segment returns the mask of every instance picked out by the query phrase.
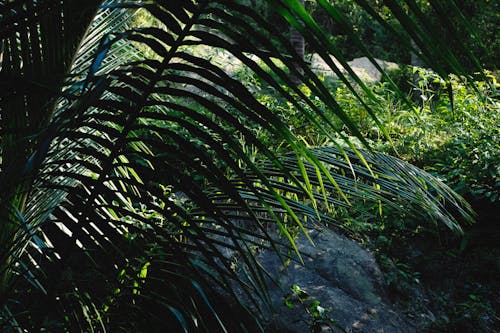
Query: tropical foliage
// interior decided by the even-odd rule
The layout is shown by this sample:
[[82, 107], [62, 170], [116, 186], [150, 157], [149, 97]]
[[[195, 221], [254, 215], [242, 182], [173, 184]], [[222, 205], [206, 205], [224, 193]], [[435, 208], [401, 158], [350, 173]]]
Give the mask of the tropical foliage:
[[[342, 207], [364, 209], [360, 202], [392, 207], [444, 222], [452, 230], [461, 231], [456, 216], [470, 219], [468, 204], [436, 178], [396, 158], [372, 152], [354, 120], [279, 32], [253, 8], [230, 1], [55, 1], [11, 1], [0, 6], [1, 73], [1, 118], [0, 327], [5, 331], [221, 331], [257, 330], [258, 313], [249, 313], [242, 304], [231, 308], [215, 295], [232, 295], [237, 303], [239, 290], [259, 304], [266, 299], [263, 270], [253, 255], [258, 248], [280, 248], [276, 244], [286, 244], [290, 250], [280, 254], [300, 261], [300, 254], [295, 251], [294, 233], [304, 231], [306, 223], [322, 223], [345, 230], [334, 212]], [[307, 38], [308, 45], [338, 73], [342, 83], [366, 109], [383, 135], [390, 137], [372, 110], [378, 99], [351, 70], [349, 78], [339, 72], [329, 55], [333, 53], [346, 69], [347, 63], [298, 1], [269, 1], [281, 17]], [[332, 146], [309, 148], [289, 126], [287, 115], [256, 98], [255, 92], [213, 61], [192, 52], [198, 46], [227, 51], [257, 76], [265, 87], [281, 97], [311, 126], [331, 140]], [[416, 26], [393, 1], [391, 8], [423, 52], [421, 56], [443, 76], [450, 67], [460, 74], [466, 73], [452, 53], [427, 47], [438, 39], [425, 25], [416, 33], [410, 29]], [[367, 52], [340, 12], [325, 0], [317, 3], [342, 26], [356, 45]], [[139, 7], [157, 20], [151, 27], [134, 27], [133, 15]], [[346, 128], [366, 149], [356, 148], [344, 133]]]
[[[476, 81], [474, 86], [463, 84], [457, 76], [450, 76], [448, 83], [431, 71], [416, 67], [415, 71], [419, 77], [419, 86], [411, 89], [418, 90], [422, 100], [421, 106], [416, 109], [409, 109], [396, 91], [392, 90], [387, 82], [382, 82], [372, 87], [384, 106], [377, 116], [384, 125], [393, 142], [387, 140], [371, 119], [366, 117], [363, 105], [345, 87], [335, 87], [335, 96], [342, 108], [350, 110], [361, 131], [376, 150], [388, 153], [395, 149], [402, 159], [420, 167], [440, 177], [457, 192], [470, 199], [479, 200], [486, 199], [494, 202], [498, 200], [500, 189], [499, 177], [500, 170], [497, 162], [500, 158], [500, 148], [497, 143], [499, 133], [496, 125], [499, 121], [498, 104], [498, 84], [494, 75], [488, 72], [486, 81]], [[410, 81], [412, 69], [403, 68], [389, 74], [397, 80], [401, 80], [400, 76], [405, 77], [406, 81]]]

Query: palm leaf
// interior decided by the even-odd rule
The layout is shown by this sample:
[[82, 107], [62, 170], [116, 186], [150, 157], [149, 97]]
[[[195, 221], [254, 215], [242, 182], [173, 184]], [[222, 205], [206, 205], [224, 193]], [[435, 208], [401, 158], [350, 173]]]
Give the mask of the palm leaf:
[[[2, 184], [14, 197], [22, 185], [24, 205], [2, 196], [2, 207], [13, 207], [8, 226], [12, 230], [2, 241], [2, 273], [10, 278], [2, 283], [0, 324], [10, 329], [84, 331], [98, 330], [125, 331], [153, 328], [174, 331], [223, 331], [256, 330], [259, 326], [241, 303], [232, 317], [230, 308], [213, 295], [228, 294], [240, 300], [239, 289], [258, 307], [266, 298], [265, 286], [266, 274], [253, 254], [254, 246], [284, 251], [282, 245], [297, 252], [290, 226], [305, 230], [304, 221], [342, 226], [326, 213], [318, 210], [324, 200], [327, 207], [350, 207], [351, 198], [376, 201], [399, 208], [399, 202], [408, 203], [415, 214], [425, 208], [433, 218], [443, 221], [452, 229], [460, 229], [449, 207], [466, 217], [470, 213], [461, 199], [434, 178], [397, 159], [351, 148], [308, 148], [294, 136], [280, 114], [263, 106], [247, 87], [209, 59], [189, 52], [197, 45], [228, 51], [329, 136], [337, 130], [318, 105], [318, 100], [363, 140], [354, 122], [276, 30], [251, 9], [231, 1], [106, 2], [77, 48], [86, 21], [78, 21], [80, 33], [58, 39], [70, 48], [45, 60], [59, 69], [41, 63], [35, 49], [42, 46], [50, 53], [58, 49], [58, 43], [35, 40], [31, 46], [17, 40], [18, 21], [43, 26], [51, 15], [70, 20], [69, 8], [77, 9], [81, 5], [65, 2], [23, 4], [14, 0], [5, 6], [5, 26], [0, 35], [5, 48], [1, 79], [28, 71], [20, 55], [26, 47], [46, 73], [70, 73], [69, 77], [45, 85], [56, 88], [37, 105], [51, 103], [44, 113], [17, 121], [17, 129], [36, 119], [43, 119], [39, 128], [27, 130], [34, 137], [20, 158], [26, 183], [12, 178], [19, 171], [7, 164], [14, 142], [27, 138], [25, 133], [14, 139], [3, 133]], [[332, 47], [297, 1], [284, 1], [288, 6], [272, 1], [296, 29], [305, 35], [312, 30], [311, 43], [326, 60]], [[131, 14], [140, 6], [161, 22], [162, 28], [126, 28]], [[18, 96], [2, 95], [2, 115], [22, 103]], [[144, 59], [133, 43], [138, 43], [156, 53], [154, 59]], [[292, 153], [282, 156], [269, 144], [284, 141]], [[313, 92], [308, 98], [293, 82], [290, 72]], [[257, 163], [246, 151], [250, 145], [260, 149]], [[54, 101], [53, 96], [63, 85], [65, 97]], [[359, 79], [354, 78], [369, 98], [374, 96]], [[263, 141], [251, 129], [257, 128], [270, 139]], [[268, 35], [276, 36], [277, 46], [265, 40]], [[23, 107], [37, 113], [32, 103]], [[285, 65], [285, 69], [276, 66], [276, 58]], [[276, 76], [270, 76], [264, 66], [270, 67]], [[238, 324], [243, 313], [250, 319]], [[41, 28], [41, 35], [55, 36]], [[343, 82], [356, 90], [346, 77]], [[292, 255], [286, 250], [281, 258]]]

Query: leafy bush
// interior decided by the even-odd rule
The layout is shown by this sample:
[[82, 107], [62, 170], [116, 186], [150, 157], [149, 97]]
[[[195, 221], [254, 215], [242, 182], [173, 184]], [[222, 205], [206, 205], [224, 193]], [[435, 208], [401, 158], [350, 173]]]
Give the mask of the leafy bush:
[[[479, 81], [475, 83], [475, 87], [466, 86], [456, 77], [451, 77], [449, 83], [439, 79], [432, 73], [424, 73], [423, 78], [427, 81], [423, 82], [421, 88], [423, 97], [428, 99], [423, 106], [426, 113], [426, 126], [423, 133], [423, 141], [427, 144], [415, 161], [426, 169], [440, 176], [455, 190], [462, 194], [477, 200], [486, 199], [494, 202], [499, 200], [500, 186], [500, 134], [498, 126], [500, 122], [499, 105], [495, 95], [495, 88], [496, 82], [494, 76], [488, 76], [489, 81]], [[451, 88], [452, 96], [446, 92], [447, 85]], [[430, 87], [429, 82], [437, 83], [436, 87]], [[410, 141], [408, 146], [420, 144]]]
[[[410, 94], [404, 96], [406, 100], [399, 97], [401, 93], [396, 91], [386, 82], [379, 83], [374, 89], [377, 93], [378, 102], [371, 105], [385, 128], [390, 141], [368, 116], [362, 104], [344, 88], [338, 87], [336, 95], [341, 106], [350, 111], [351, 115], [376, 148], [390, 154], [396, 153], [402, 158], [440, 177], [455, 190], [464, 195], [478, 200], [485, 199], [495, 202], [499, 200], [500, 186], [500, 138], [498, 125], [500, 121], [499, 104], [496, 90], [498, 85], [493, 75], [488, 74], [485, 80], [475, 82], [473, 86], [464, 83], [462, 78], [452, 76], [446, 81], [431, 71], [420, 69], [415, 69], [420, 77], [419, 87], [413, 88], [419, 90], [422, 100], [422, 105], [418, 107], [409, 104]], [[397, 79], [401, 80], [401, 73], [397, 73]]]

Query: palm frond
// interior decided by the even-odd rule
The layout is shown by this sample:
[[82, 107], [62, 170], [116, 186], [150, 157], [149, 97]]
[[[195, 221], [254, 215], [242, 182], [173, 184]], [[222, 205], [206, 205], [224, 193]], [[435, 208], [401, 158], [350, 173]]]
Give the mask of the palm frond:
[[[290, 226], [305, 230], [305, 223], [327, 223], [341, 227], [327, 211], [332, 207], [350, 207], [352, 198], [376, 201], [401, 209], [401, 202], [415, 213], [425, 212], [456, 230], [460, 228], [448, 207], [468, 218], [468, 208], [461, 199], [433, 177], [395, 158], [344, 147], [308, 149], [291, 131], [280, 114], [259, 102], [247, 87], [215, 62], [189, 51], [194, 47], [204, 46], [229, 52], [329, 137], [338, 130], [322, 110], [328, 109], [366, 144], [355, 124], [284, 38], [252, 8], [223, 0], [213, 1], [106, 2], [95, 18], [77, 52], [76, 46], [87, 21], [79, 22], [80, 32], [60, 39], [71, 46], [58, 57], [49, 57], [47, 61], [71, 76], [49, 87], [64, 88], [66, 98], [53, 101], [54, 92], [40, 99], [53, 105], [44, 113], [19, 121], [20, 126], [43, 117], [29, 148], [35, 153], [23, 164], [35, 177], [24, 190], [25, 206], [13, 205], [20, 225], [10, 226], [17, 235], [7, 234], [0, 253], [2, 271], [15, 277], [1, 285], [11, 287], [1, 291], [0, 325], [13, 329], [17, 325], [27, 330], [80, 331], [94, 330], [129, 331], [151, 327], [172, 331], [238, 331], [242, 313], [251, 318], [241, 325], [250, 331], [260, 328], [241, 303], [236, 317], [231, 318], [227, 304], [212, 297], [220, 293], [236, 296], [235, 283], [256, 305], [266, 298], [265, 285], [266, 273], [254, 255], [255, 248], [282, 249], [284, 244], [299, 256]], [[53, 5], [14, 1], [5, 6], [7, 27], [0, 31], [5, 48], [1, 79], [29, 71], [19, 54], [26, 47], [33, 51], [41, 45], [51, 52], [60, 44], [47, 44], [41, 39], [18, 49], [20, 28], [8, 20], [39, 24], [42, 35], [55, 36], [42, 28], [47, 17], [29, 8], [56, 12], [65, 22], [73, 16], [61, 10], [77, 9], [84, 5], [58, 0]], [[271, 1], [297, 30], [310, 37], [309, 42], [327, 60], [333, 48], [297, 1]], [[162, 27], [128, 27], [128, 19], [136, 8], [144, 8], [160, 22]], [[12, 106], [22, 104], [16, 96], [2, 95], [2, 122]], [[291, 153], [282, 157], [271, 144], [284, 141]], [[313, 93], [308, 97], [293, 81], [291, 73]], [[155, 53], [154, 59], [143, 58], [137, 44]], [[2, 168], [3, 186], [16, 169]], [[7, 134], [2, 154], [25, 135], [11, 141]], [[375, 99], [370, 90], [353, 75], [367, 97]], [[247, 151], [251, 145], [259, 150], [257, 162]], [[57, 70], [37, 61], [47, 74]], [[357, 94], [355, 86], [339, 72], [345, 83]], [[274, 44], [265, 40], [268, 35], [277, 37]], [[38, 110], [31, 104], [24, 104], [25, 110]], [[35, 299], [43, 306], [30, 305]], [[253, 129], [268, 138], [264, 141]]]

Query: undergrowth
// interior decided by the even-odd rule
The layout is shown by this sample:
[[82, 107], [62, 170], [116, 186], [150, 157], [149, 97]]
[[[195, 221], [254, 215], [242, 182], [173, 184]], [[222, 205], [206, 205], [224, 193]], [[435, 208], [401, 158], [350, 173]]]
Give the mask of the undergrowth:
[[[429, 332], [489, 332], [500, 331], [498, 283], [497, 278], [500, 273], [500, 235], [494, 223], [494, 211], [498, 211], [500, 200], [500, 121], [498, 85], [494, 76], [489, 73], [471, 83], [462, 78], [451, 76], [444, 80], [429, 70], [406, 67], [391, 74], [401, 87], [412, 87], [412, 91], [399, 91], [386, 81], [370, 86], [376, 94], [376, 99], [368, 100], [368, 106], [383, 125], [384, 130], [377, 126], [364, 106], [351, 91], [332, 79], [324, 79], [342, 109], [347, 112], [375, 150], [397, 156], [437, 176], [472, 203], [478, 215], [476, 224], [464, 227], [464, 235], [460, 236], [451, 234], [438, 225], [427, 221], [418, 221], [403, 212], [384, 207], [382, 215], [378, 211], [378, 204], [373, 202], [373, 214], [355, 215], [356, 209], [338, 209], [336, 216], [369, 248], [374, 252], [386, 277], [386, 282], [393, 298], [408, 310], [409, 314], [422, 320], [423, 330]], [[342, 144], [342, 137], [347, 137], [362, 148], [361, 142], [328, 110], [321, 110], [331, 115], [330, 121], [338, 126], [338, 133], [322, 133], [304, 125], [304, 115], [289, 102], [275, 97], [270, 89], [261, 85], [257, 76], [251, 82], [260, 102], [281, 114], [290, 125], [292, 132], [310, 146], [320, 146]], [[415, 74], [419, 75], [418, 85], [413, 87], [410, 79]], [[302, 94], [311, 95], [312, 91], [302, 88]], [[367, 206], [367, 201], [354, 204]]]

